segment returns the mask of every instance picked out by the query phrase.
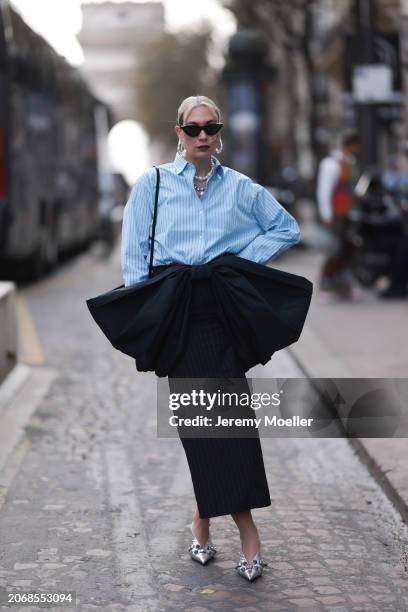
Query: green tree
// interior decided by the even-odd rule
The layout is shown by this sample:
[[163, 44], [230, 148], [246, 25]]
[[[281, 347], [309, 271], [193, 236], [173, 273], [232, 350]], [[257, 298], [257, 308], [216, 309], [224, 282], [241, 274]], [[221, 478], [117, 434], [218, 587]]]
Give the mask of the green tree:
[[220, 92], [218, 81], [218, 75], [210, 65], [208, 59], [212, 44], [211, 27], [207, 22], [203, 22], [197, 31], [191, 31], [180, 33], [172, 33], [164, 32], [154, 39], [146, 43], [136, 71], [134, 84], [137, 94], [137, 118], [144, 127], [152, 139], [159, 141], [167, 147], [174, 148], [176, 140], [174, 129], [176, 118], [177, 109], [183, 99], [191, 95], [200, 94], [209, 96], [219, 100]]

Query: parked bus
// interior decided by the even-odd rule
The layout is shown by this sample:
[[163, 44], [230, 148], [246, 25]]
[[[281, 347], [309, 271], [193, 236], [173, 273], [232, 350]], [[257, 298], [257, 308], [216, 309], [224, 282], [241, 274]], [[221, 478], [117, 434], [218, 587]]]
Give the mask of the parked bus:
[[0, 0], [0, 264], [1, 278], [36, 279], [55, 266], [63, 255], [85, 248], [98, 238], [100, 230], [100, 171], [98, 167], [98, 139], [96, 117], [101, 116], [101, 109], [111, 128], [113, 119], [110, 107], [93, 95], [79, 70], [68, 63], [38, 34], [33, 31], [7, 0]]

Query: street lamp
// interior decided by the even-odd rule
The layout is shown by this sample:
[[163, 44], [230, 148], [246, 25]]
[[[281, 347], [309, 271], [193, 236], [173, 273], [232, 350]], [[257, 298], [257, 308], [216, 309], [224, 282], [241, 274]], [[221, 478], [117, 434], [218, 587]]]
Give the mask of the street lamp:
[[222, 73], [221, 78], [226, 90], [226, 112], [228, 119], [226, 129], [226, 138], [228, 142], [228, 161], [231, 166], [260, 183], [267, 182], [266, 138], [267, 132], [266, 99], [266, 84], [274, 78], [276, 72], [274, 68], [266, 64], [266, 58], [268, 51], [268, 40], [262, 32], [253, 28], [241, 29], [230, 38], [228, 49], [227, 61]]
[[353, 98], [358, 110], [358, 119], [361, 142], [361, 159], [363, 168], [377, 164], [378, 151], [377, 142], [377, 134], [378, 128], [376, 103], [381, 102], [381, 98], [375, 98], [374, 95], [386, 95], [386, 83], [390, 76], [385, 72], [389, 69], [376, 63], [374, 22], [375, 6], [375, 0], [356, 0], [355, 8], [356, 20], [356, 33], [358, 64], [354, 66], [353, 75]]

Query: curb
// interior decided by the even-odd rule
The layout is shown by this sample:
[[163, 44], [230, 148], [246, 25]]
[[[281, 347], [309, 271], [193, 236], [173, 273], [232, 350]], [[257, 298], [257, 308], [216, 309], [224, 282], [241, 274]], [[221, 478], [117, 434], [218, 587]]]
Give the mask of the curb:
[[18, 363], [3, 381], [0, 386], [0, 497], [0, 509], [3, 504], [9, 487], [30, 445], [29, 441], [25, 435], [24, 428], [27, 424], [38, 407], [56, 376], [57, 371], [50, 368], [40, 367], [32, 367], [25, 364]]
[[11, 281], [4, 281], [0, 280], [0, 383], [6, 378], [16, 365], [18, 360], [17, 349], [18, 339], [16, 308], [17, 291], [15, 283]]
[[[361, 461], [399, 513], [403, 521], [408, 523], [408, 480], [406, 473], [408, 459], [408, 438], [358, 438], [346, 437], [347, 440]], [[327, 367], [333, 371], [339, 372], [335, 378], [354, 378], [353, 373], [334, 355], [326, 347], [310, 328], [304, 328], [301, 340], [287, 349], [294, 361], [312, 382], [314, 378], [319, 379], [323, 378], [322, 373]]]

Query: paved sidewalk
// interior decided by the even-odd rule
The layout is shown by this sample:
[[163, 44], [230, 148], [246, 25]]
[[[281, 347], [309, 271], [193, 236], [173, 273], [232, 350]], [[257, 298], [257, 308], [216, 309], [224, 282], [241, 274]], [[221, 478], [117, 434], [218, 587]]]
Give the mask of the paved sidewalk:
[[[283, 258], [269, 264], [281, 269], [304, 276], [314, 283], [314, 292], [308, 318], [300, 340], [289, 348], [288, 352], [308, 376], [315, 378], [408, 378], [408, 299], [384, 300], [379, 299], [374, 290], [364, 290], [363, 300], [356, 302], [341, 302], [321, 304], [317, 298], [319, 271], [323, 258], [319, 245], [320, 236], [318, 227], [312, 223], [306, 223], [301, 230], [305, 248], [291, 248]], [[404, 520], [408, 522], [408, 438], [349, 438], [351, 443], [400, 512]]]
[[[263, 578], [251, 584], [237, 576], [234, 568], [241, 545], [236, 527], [230, 516], [216, 517], [210, 522], [218, 557], [204, 568], [190, 560], [187, 550], [191, 540], [189, 527], [195, 504], [187, 462], [179, 440], [156, 437], [156, 376], [136, 371], [129, 358], [114, 351], [87, 314], [85, 298], [118, 285], [118, 252], [107, 262], [94, 259], [90, 252], [23, 293], [44, 360], [41, 366], [19, 369], [21, 374], [0, 402], [10, 433], [17, 432], [23, 416], [31, 415], [21, 436], [6, 441], [15, 448], [0, 475], [1, 520], [0, 525], [0, 588], [30, 590], [73, 589], [78, 597], [76, 611], [129, 612], [205, 611], [280, 612], [395, 612], [408, 609], [406, 558], [408, 531], [389, 500], [352, 451], [346, 438], [263, 438], [262, 444], [272, 501], [271, 506], [254, 510], [262, 537], [264, 558], [268, 563]], [[304, 377], [290, 350], [278, 352], [265, 367], [252, 369], [249, 376]], [[26, 383], [35, 382], [33, 411], [28, 409]], [[294, 249], [281, 263], [295, 265], [302, 251]], [[36, 341], [26, 344], [26, 355], [37, 354]], [[12, 392], [18, 382], [25, 383], [17, 397]], [[14, 408], [4, 412], [12, 400]]]

